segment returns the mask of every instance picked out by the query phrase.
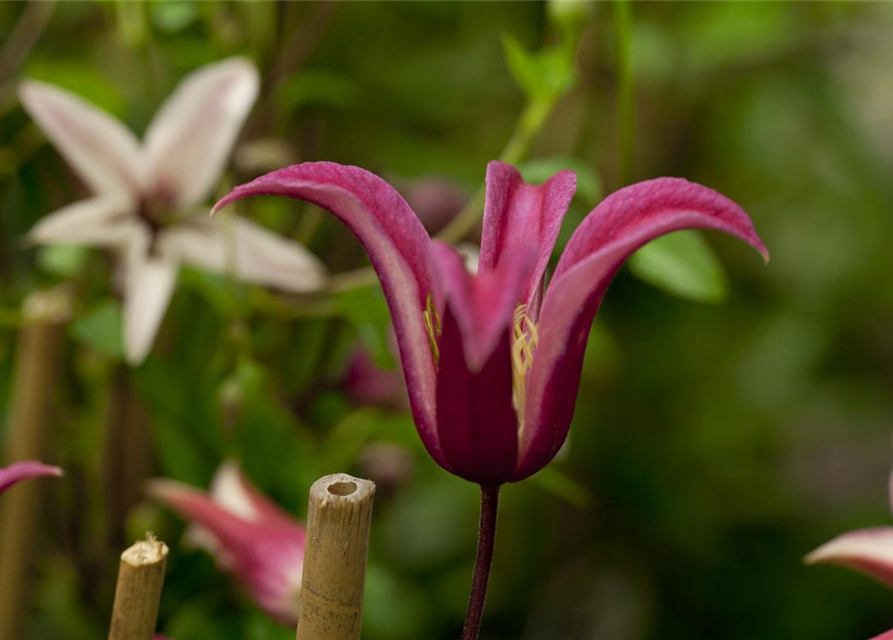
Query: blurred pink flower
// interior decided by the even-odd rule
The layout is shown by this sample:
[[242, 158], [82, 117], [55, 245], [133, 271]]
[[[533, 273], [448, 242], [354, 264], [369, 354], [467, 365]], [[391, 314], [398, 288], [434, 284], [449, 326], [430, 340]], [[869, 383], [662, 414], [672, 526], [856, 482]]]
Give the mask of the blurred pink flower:
[[51, 466], [35, 461], [20, 461], [0, 469], [0, 493], [1, 493], [18, 482], [30, 478], [44, 476], [54, 476], [61, 477], [63, 473], [62, 469], [55, 466]]
[[37, 81], [23, 81], [18, 90], [23, 105], [94, 196], [50, 213], [29, 232], [30, 240], [40, 244], [77, 244], [113, 248], [122, 258], [124, 281], [124, 338], [127, 361], [136, 365], [148, 354], [172, 294], [180, 262], [215, 271], [228, 273], [241, 280], [299, 292], [317, 289], [325, 276], [320, 262], [303, 247], [236, 215], [217, 225], [210, 223], [201, 204], [218, 181], [226, 160], [257, 95], [260, 77], [248, 60], [233, 58], [200, 68], [184, 78], [150, 123], [142, 143], [119, 121], [68, 91]]
[[468, 200], [468, 194], [461, 186], [454, 182], [444, 178], [433, 176], [428, 176], [415, 179], [408, 183], [405, 190], [406, 201], [417, 215], [428, 232], [433, 235], [437, 233], [451, 221], [461, 210]]
[[542, 185], [527, 185], [514, 167], [500, 162], [489, 163], [478, 273], [470, 272], [457, 250], [431, 237], [405, 199], [381, 178], [360, 168], [319, 161], [287, 167], [240, 186], [215, 205], [215, 211], [241, 198], [259, 195], [280, 195], [309, 201], [331, 212], [357, 236], [377, 273], [391, 311], [413, 416], [421, 439], [434, 460], [450, 473], [490, 488], [524, 479], [542, 469], [556, 454], [566, 439], [575, 405], [588, 333], [608, 285], [627, 257], [650, 240], [674, 231], [692, 228], [718, 229], [746, 241], [768, 258], [768, 253], [744, 210], [714, 190], [676, 178], [661, 178], [632, 185], [609, 196], [587, 216], [571, 237], [546, 288], [545, 273], [565, 213], [575, 192], [576, 178], [571, 171], [561, 171]]
[[175, 511], [192, 524], [186, 536], [195, 545], [208, 551], [223, 569], [231, 573], [245, 586], [260, 608], [282, 623], [295, 624], [298, 616], [305, 542], [305, 528], [250, 484], [235, 463], [227, 462], [220, 467], [211, 483], [210, 493], [206, 493], [170, 480], [153, 480], [149, 486], [149, 494]]

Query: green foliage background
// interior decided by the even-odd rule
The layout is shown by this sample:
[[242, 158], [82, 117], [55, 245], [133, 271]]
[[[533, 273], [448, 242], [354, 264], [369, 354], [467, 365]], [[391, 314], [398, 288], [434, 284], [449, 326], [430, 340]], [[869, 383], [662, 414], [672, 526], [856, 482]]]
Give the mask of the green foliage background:
[[[83, 189], [16, 102], [15, 81], [32, 76], [72, 89], [140, 130], [183, 74], [199, 65], [238, 53], [258, 63], [265, 85], [221, 189], [299, 160], [325, 159], [368, 167], [401, 185], [421, 176], [444, 176], [475, 192], [489, 160], [500, 155], [520, 119], [535, 131], [524, 172], [537, 180], [567, 165], [581, 172], [581, 187], [562, 232], [562, 243], [599, 198], [630, 180], [677, 174], [720, 190], [747, 209], [774, 257], [767, 267], [744, 245], [713, 235], [676, 236], [634, 259], [613, 284], [591, 337], [570, 443], [554, 464], [530, 481], [505, 488], [492, 586], [482, 637], [540, 639], [864, 639], [893, 626], [893, 597], [880, 586], [841, 569], [801, 566], [801, 556], [838, 533], [861, 526], [891, 524], [886, 494], [893, 412], [893, 215], [893, 5], [848, 3], [636, 3], [625, 21], [612, 3], [552, 7], [536, 2], [291, 3], [213, 2], [48, 3], [31, 48], [9, 44], [29, 5], [0, 3], [0, 415], [9, 415], [18, 309], [27, 292], [68, 282], [77, 311], [65, 334], [64, 383], [53, 389], [53, 459], [68, 471], [48, 497], [29, 613], [28, 638], [102, 638], [105, 633], [119, 547], [96, 543], [110, 516], [100, 471], [114, 394], [123, 387], [151, 425], [154, 473], [204, 487], [223, 458], [236, 457], [254, 482], [293, 513], [303, 514], [310, 483], [335, 470], [369, 475], [368, 447], [387, 441], [407, 453], [410, 469], [376, 501], [364, 624], [364, 639], [457, 637], [471, 576], [477, 509], [477, 488], [444, 473], [427, 458], [406, 412], [353, 405], [340, 384], [347, 356], [359, 341], [390, 367], [383, 300], [376, 287], [351, 288], [336, 296], [290, 299], [191, 270], [181, 281], [153, 352], [143, 366], [129, 371], [120, 362], [120, 306], [111, 291], [109, 260], [100, 251], [25, 248], [20, 238], [42, 215], [83, 195]], [[120, 543], [151, 529], [173, 546], [158, 629], [178, 640], [292, 638], [294, 632], [265, 619], [207, 556], [179, 544], [184, 524], [146, 500], [128, 511]], [[333, 220], [292, 200], [260, 199], [244, 203], [243, 213], [309, 245], [336, 272], [364, 266], [360, 249]], [[579, 45], [565, 66], [567, 32], [579, 29]], [[548, 118], [534, 105], [557, 102]]]

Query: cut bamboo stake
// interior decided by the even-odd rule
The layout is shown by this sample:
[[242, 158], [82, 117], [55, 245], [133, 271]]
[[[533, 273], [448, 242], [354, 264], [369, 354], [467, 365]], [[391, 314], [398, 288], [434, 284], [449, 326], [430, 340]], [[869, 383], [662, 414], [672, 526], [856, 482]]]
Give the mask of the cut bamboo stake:
[[306, 546], [303, 569], [300, 615], [297, 630], [297, 640], [358, 640], [360, 636], [366, 565], [375, 484], [368, 480], [360, 479], [344, 474], [327, 475], [314, 483], [310, 490]]
[[[52, 395], [57, 385], [62, 346], [62, 327], [71, 314], [71, 297], [64, 288], [32, 293], [25, 299], [22, 309], [22, 326], [19, 332], [12, 407], [3, 464], [18, 460], [35, 459], [46, 461], [50, 431]], [[10, 490], [0, 502], [0, 611], [0, 640], [19, 640], [22, 636], [22, 619], [27, 609], [29, 576], [34, 550], [34, 540], [38, 538], [42, 483], [25, 482]]]
[[168, 547], [148, 533], [146, 541], [137, 542], [122, 554], [121, 558], [109, 635], [109, 640], [152, 640], [155, 634], [158, 610], [163, 584]]

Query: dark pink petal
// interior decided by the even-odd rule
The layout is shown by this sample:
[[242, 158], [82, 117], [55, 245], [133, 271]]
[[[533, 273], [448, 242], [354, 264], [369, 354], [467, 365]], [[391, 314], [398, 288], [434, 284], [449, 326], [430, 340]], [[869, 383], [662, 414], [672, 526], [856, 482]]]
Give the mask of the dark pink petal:
[[893, 527], [876, 527], [845, 533], [818, 548], [803, 559], [807, 564], [828, 563], [841, 565], [861, 571], [893, 588]]
[[893, 629], [890, 630], [875, 637], [870, 640], [893, 640]]
[[437, 415], [439, 440], [451, 472], [467, 480], [487, 486], [502, 484], [511, 477], [516, 467], [518, 445], [517, 420], [512, 400], [513, 391], [509, 328], [504, 326], [495, 346], [486, 362], [472, 370], [467, 365], [464, 354], [463, 333], [448, 303], [443, 316], [443, 331], [440, 342], [440, 360], [437, 382]]
[[[543, 276], [559, 233], [561, 223], [576, 189], [576, 175], [570, 171], [561, 171], [542, 185], [535, 186], [525, 183], [515, 168], [498, 160], [488, 164], [486, 182], [486, 200], [483, 224], [479, 270], [482, 274], [495, 269], [511, 249], [521, 244], [533, 243], [536, 248], [536, 263], [525, 284], [521, 302], [529, 304], [535, 299], [541, 287]], [[529, 312], [532, 319], [536, 320], [537, 309], [531, 308]]]
[[297, 595], [300, 589], [304, 547], [306, 535], [304, 528], [294, 521], [265, 518], [262, 522], [256, 522], [240, 517], [202, 492], [170, 480], [157, 480], [150, 484], [149, 493], [211, 536], [214, 542], [211, 550], [222, 567], [231, 572], [247, 587], [261, 608], [283, 622], [292, 624], [297, 616]]
[[454, 248], [438, 241], [432, 244], [430, 256], [431, 272], [435, 282], [435, 301], [439, 311], [448, 305], [452, 310], [462, 336], [461, 344], [464, 350], [465, 359], [472, 371], [479, 370], [489, 358], [494, 348], [510, 326], [516, 308], [523, 299], [525, 283], [529, 277], [535, 256], [534, 247], [530, 244], [515, 246], [507, 253], [502, 262], [496, 269], [484, 274], [475, 275], [468, 273], [463, 259]]
[[585, 346], [591, 323], [611, 279], [628, 256], [648, 241], [673, 231], [690, 228], [715, 229], [729, 233], [752, 245], [768, 260], [768, 253], [747, 215], [738, 205], [711, 189], [676, 178], [662, 178], [636, 184], [612, 194], [590, 213], [573, 235], [559, 262], [543, 302], [539, 330], [540, 342], [527, 383], [527, 420], [522, 429], [520, 463], [515, 480], [523, 479], [541, 469], [556, 453], [565, 439], [574, 408]]
[[259, 195], [280, 195], [308, 201], [330, 211], [359, 239], [379, 277], [392, 314], [412, 409], [421, 438], [435, 460], [444, 463], [435, 429], [435, 371], [423, 318], [427, 297], [432, 291], [427, 262], [430, 239], [418, 218], [398, 192], [377, 176], [360, 168], [325, 162], [298, 164], [270, 173], [235, 189], [215, 206], [215, 211], [240, 198]]
[[63, 473], [62, 469], [55, 466], [51, 466], [35, 461], [20, 461], [12, 464], [4, 468], [0, 468], [0, 493], [22, 480], [43, 476], [54, 476], [61, 477]]

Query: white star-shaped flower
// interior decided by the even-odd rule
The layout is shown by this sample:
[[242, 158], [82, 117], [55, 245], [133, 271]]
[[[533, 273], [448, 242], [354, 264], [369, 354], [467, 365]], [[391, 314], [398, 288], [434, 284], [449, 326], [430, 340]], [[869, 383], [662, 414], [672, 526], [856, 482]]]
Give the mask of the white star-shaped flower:
[[243, 123], [256, 99], [260, 81], [255, 67], [245, 59], [232, 58], [200, 68], [187, 76], [160, 108], [147, 129], [142, 143], [119, 121], [70, 92], [45, 83], [25, 80], [18, 89], [22, 104], [93, 195], [49, 214], [31, 229], [29, 239], [38, 244], [75, 244], [111, 248], [120, 256], [124, 279], [124, 338], [126, 359], [133, 364], [141, 362], [149, 351], [171, 297], [180, 262], [227, 274], [241, 280], [302, 293], [320, 288], [326, 275], [321, 262], [303, 247], [236, 215], [213, 223], [201, 203], [215, 186]]

